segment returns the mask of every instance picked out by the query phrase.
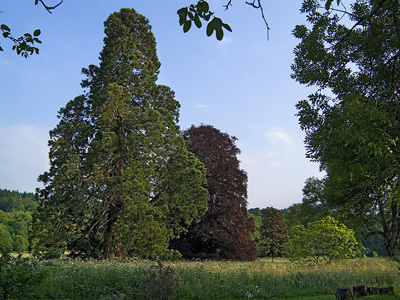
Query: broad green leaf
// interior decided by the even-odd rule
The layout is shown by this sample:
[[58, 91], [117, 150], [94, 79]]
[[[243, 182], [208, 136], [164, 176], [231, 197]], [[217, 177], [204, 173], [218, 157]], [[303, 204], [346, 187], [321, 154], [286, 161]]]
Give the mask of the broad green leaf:
[[223, 24], [222, 20], [220, 18], [214, 17], [215, 18], [211, 21], [215, 24], [213, 25], [215, 29], [220, 28], [222, 28]]
[[187, 22], [186, 20], [183, 26], [183, 30], [185, 33], [190, 30], [192, 22], [191, 20], [187, 20]]
[[190, 10], [188, 13], [189, 18], [192, 20], [194, 20], [195, 16], [194, 15]]
[[213, 20], [209, 22], [207, 26], [206, 32], [207, 36], [211, 36], [214, 30], [214, 25]]
[[329, 10], [331, 5], [333, 1], [334, 0], [327, 0], [325, 6], [326, 10]]
[[7, 25], [3, 24], [1, 24], [0, 27], [2, 30], [7, 31], [12, 31], [10, 29]]
[[221, 41], [223, 39], [224, 33], [222, 29], [223, 28], [216, 28], [216, 36], [219, 41]]
[[199, 2], [199, 6], [198, 6], [201, 11], [205, 13], [207, 13], [209, 10], [209, 6], [208, 2], [204, 1], [203, 0], [200, 4]]
[[33, 34], [35, 37], [39, 36], [41, 34], [41, 30], [40, 29], [36, 29]]
[[223, 27], [230, 32], [232, 32], [232, 30], [230, 26], [228, 24], [224, 23], [223, 22]]
[[201, 28], [202, 24], [201, 20], [200, 19], [198, 14], [196, 14], [194, 19], [195, 25], [199, 28]]
[[182, 7], [184, 8], [179, 9], [177, 12], [179, 16], [179, 22], [181, 26], [185, 23], [187, 16], [188, 11], [187, 7]]

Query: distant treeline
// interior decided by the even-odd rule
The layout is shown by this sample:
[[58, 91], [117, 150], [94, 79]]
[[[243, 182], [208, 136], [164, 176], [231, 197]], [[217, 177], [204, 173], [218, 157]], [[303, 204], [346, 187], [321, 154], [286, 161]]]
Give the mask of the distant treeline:
[[[10, 249], [15, 252], [24, 252], [29, 251], [29, 232], [31, 228], [32, 220], [32, 214], [35, 210], [37, 205], [34, 194], [25, 192], [12, 191], [5, 189], [0, 189], [0, 241], [1, 247], [5, 247]], [[280, 210], [283, 216], [289, 232], [293, 226], [303, 224], [305, 225], [312, 220], [312, 216], [307, 213], [307, 210], [302, 203], [297, 203], [285, 209]], [[374, 236], [362, 241], [363, 247], [363, 252], [368, 256], [378, 255], [381, 256], [386, 256], [386, 253], [381, 236]], [[257, 248], [260, 256], [265, 256], [265, 252], [262, 250], [264, 241], [260, 239], [260, 228], [263, 209], [257, 208], [252, 208], [248, 210], [249, 217], [253, 218], [255, 222], [255, 233], [252, 235], [259, 244]], [[320, 216], [313, 216], [316, 218]]]
[[25, 192], [21, 193], [17, 191], [12, 191], [5, 189], [0, 189], [0, 210], [7, 212], [20, 211], [29, 212], [33, 212], [36, 208], [37, 203], [36, 203], [34, 194]]
[[5, 189], [0, 189], [0, 247], [5, 250], [10, 250], [16, 252], [25, 252], [29, 250], [29, 232], [32, 222], [32, 214], [36, 208], [36, 203], [34, 194], [25, 192], [21, 193], [17, 191], [12, 191]]

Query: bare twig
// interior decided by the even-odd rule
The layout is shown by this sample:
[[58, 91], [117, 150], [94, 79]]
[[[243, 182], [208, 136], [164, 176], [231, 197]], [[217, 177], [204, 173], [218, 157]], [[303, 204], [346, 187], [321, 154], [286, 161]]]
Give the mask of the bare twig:
[[257, 9], [260, 9], [262, 17], [267, 28], [267, 38], [269, 41], [269, 32], [270, 28], [268, 23], [265, 17], [265, 16], [262, 4], [261, 5], [261, 0], [253, 0], [252, 2], [246, 1], [246, 5], [247, 4]]
[[[62, 0], [57, 4], [53, 6], [49, 6], [45, 4], [43, 0], [38, 0], [43, 6], [51, 15], [52, 11], [53, 10], [63, 3], [63, 0]], [[37, 2], [36, 3], [37, 5]]]
[[224, 10], [228, 10], [229, 7], [232, 6], [232, 0], [229, 0], [227, 4], [222, 6], [226, 9]]

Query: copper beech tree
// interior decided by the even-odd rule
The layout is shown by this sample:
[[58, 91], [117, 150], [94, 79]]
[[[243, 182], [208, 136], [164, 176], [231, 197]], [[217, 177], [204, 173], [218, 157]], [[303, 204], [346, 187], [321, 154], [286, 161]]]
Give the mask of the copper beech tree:
[[257, 254], [254, 241], [249, 237], [254, 230], [254, 224], [247, 214], [247, 174], [240, 167], [237, 156], [241, 151], [235, 144], [236, 138], [228, 135], [211, 126], [202, 125], [198, 127], [193, 126], [187, 130], [183, 134], [188, 150], [194, 153], [195, 157], [205, 165], [207, 182], [205, 186], [209, 193], [208, 210], [200, 219], [199, 223], [192, 223], [187, 232], [178, 239], [171, 242], [170, 246], [180, 251], [185, 258], [209, 258], [243, 260], [252, 260], [256, 258]]

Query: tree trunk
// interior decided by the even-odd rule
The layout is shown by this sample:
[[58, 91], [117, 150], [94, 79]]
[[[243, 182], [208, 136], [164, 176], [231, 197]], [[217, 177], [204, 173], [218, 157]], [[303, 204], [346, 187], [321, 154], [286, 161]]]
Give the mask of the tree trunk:
[[383, 233], [384, 243], [388, 256], [393, 257], [399, 250], [399, 224], [398, 220], [399, 216], [399, 205], [393, 199], [389, 212], [389, 217], [385, 212], [382, 201], [379, 201], [379, 207], [381, 222], [383, 229]]
[[113, 248], [112, 241], [114, 225], [118, 218], [118, 214], [120, 210], [120, 206], [119, 208], [116, 202], [115, 204], [116, 201], [110, 201], [112, 202], [108, 205], [110, 206], [109, 211], [107, 215], [107, 223], [105, 232], [104, 237], [103, 259], [111, 259], [116, 256], [114, 252], [115, 248], [114, 246]]

